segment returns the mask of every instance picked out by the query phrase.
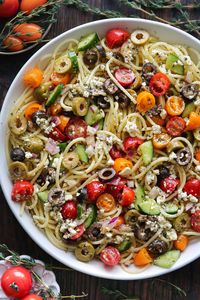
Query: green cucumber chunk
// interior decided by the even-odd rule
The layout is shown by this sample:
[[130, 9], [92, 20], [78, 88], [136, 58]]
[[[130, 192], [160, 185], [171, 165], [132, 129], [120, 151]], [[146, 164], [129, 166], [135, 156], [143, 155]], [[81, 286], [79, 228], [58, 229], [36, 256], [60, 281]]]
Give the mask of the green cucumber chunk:
[[103, 130], [104, 124], [104, 119], [103, 118], [97, 123], [98, 125], [98, 130]]
[[173, 203], [169, 203], [165, 204], [165, 207], [164, 208], [166, 213], [170, 214], [174, 214], [177, 213], [178, 209], [178, 207], [175, 203], [171, 202]]
[[67, 146], [67, 143], [65, 142], [61, 143], [58, 144], [58, 145], [60, 149], [61, 152], [65, 152], [64, 151]]
[[135, 191], [135, 198], [136, 196], [135, 200], [134, 205], [135, 203], [135, 207], [138, 211], [139, 209], [140, 202], [141, 203], [144, 201], [145, 197], [144, 188], [142, 186], [138, 185]]
[[86, 123], [89, 125], [93, 125], [97, 123], [102, 119], [104, 118], [104, 114], [103, 110], [99, 110], [99, 108], [97, 106], [93, 105], [91, 106], [90, 106], [86, 115], [84, 119], [85, 119]]
[[172, 71], [172, 72], [177, 74], [182, 75], [184, 74], [184, 65], [180, 64], [174, 64], [180, 59], [174, 54], [169, 54], [166, 61], [166, 69], [168, 69]]
[[189, 117], [189, 114], [194, 111], [195, 111], [196, 108], [193, 102], [189, 103], [186, 105], [184, 110], [182, 114], [182, 118]]
[[96, 219], [97, 215], [97, 210], [96, 206], [91, 204], [89, 207], [90, 207], [91, 211], [89, 215], [86, 220], [85, 219], [84, 225], [86, 229], [89, 228]]
[[94, 32], [82, 37], [78, 45], [78, 51], [84, 51], [93, 47], [99, 42], [99, 38], [96, 32]]
[[148, 199], [146, 200], [144, 200], [141, 204], [140, 202], [139, 207], [145, 214], [152, 215], [156, 215], [160, 214], [160, 207], [154, 199]]
[[77, 73], [79, 69], [78, 65], [78, 61], [76, 53], [74, 50], [69, 50], [68, 53], [68, 55], [71, 61], [73, 68], [73, 72], [76, 73]]
[[77, 219], [80, 220], [82, 216], [83, 212], [83, 205], [80, 203], [78, 203], [77, 206]]
[[48, 107], [55, 103], [55, 102], [59, 96], [60, 96], [64, 85], [62, 84], [57, 85], [56, 87], [51, 94], [50, 94], [46, 103], [46, 107]]
[[49, 191], [47, 190], [40, 192], [37, 193], [38, 197], [42, 202], [47, 203], [48, 201], [48, 195]]
[[81, 144], [77, 144], [76, 149], [77, 155], [78, 153], [79, 159], [83, 162], [88, 163], [88, 156], [85, 150], [85, 146]]
[[129, 249], [130, 248], [132, 243], [131, 242], [130, 240], [124, 240], [123, 242], [119, 244], [118, 249], [120, 253], [125, 251]]
[[140, 148], [142, 154], [142, 158], [145, 165], [146, 166], [150, 164], [153, 158], [153, 145], [151, 140], [147, 141], [142, 144], [141, 144], [139, 148]]
[[178, 250], [171, 250], [161, 255], [154, 260], [154, 264], [158, 266], [163, 268], [167, 268], [167, 269], [172, 267], [173, 266], [180, 256], [180, 251]]

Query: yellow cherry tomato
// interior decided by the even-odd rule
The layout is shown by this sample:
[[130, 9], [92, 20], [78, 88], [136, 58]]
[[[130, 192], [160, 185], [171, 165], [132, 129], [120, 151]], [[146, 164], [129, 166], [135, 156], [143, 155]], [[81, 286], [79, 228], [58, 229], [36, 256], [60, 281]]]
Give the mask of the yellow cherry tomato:
[[153, 144], [154, 148], [158, 149], [162, 149], [166, 147], [170, 141], [171, 140], [171, 136], [166, 133], [162, 133], [158, 134], [154, 134], [153, 137]]
[[140, 112], [144, 112], [144, 113], [151, 109], [155, 106], [155, 99], [154, 95], [149, 92], [145, 91], [143, 91], [139, 93], [137, 97], [137, 110]]
[[184, 110], [185, 106], [185, 102], [184, 101], [181, 97], [176, 96], [172, 96], [167, 99], [165, 108], [167, 112], [170, 116], [176, 116], [181, 115]]
[[128, 168], [132, 168], [133, 166], [132, 162], [131, 161], [124, 158], [117, 158], [116, 160], [115, 158], [114, 165], [115, 166], [113, 166], [116, 172], [117, 173], [121, 172], [123, 170], [128, 167]]
[[107, 193], [103, 193], [105, 194], [100, 195], [97, 200], [96, 205], [99, 209], [103, 209], [106, 212], [108, 212], [114, 209], [116, 205], [114, 198], [111, 194]]

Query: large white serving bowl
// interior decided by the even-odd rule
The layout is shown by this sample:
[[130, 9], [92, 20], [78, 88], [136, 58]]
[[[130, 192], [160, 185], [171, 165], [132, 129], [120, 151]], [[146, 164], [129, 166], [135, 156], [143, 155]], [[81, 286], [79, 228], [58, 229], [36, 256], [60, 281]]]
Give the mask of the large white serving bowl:
[[9, 177], [8, 168], [6, 160], [7, 121], [8, 116], [13, 107], [14, 103], [22, 93], [24, 89], [22, 78], [25, 71], [31, 67], [35, 66], [40, 58], [44, 55], [51, 53], [55, 48], [58, 45], [66, 39], [71, 38], [79, 38], [88, 33], [96, 31], [102, 38], [109, 29], [117, 27], [127, 29], [131, 32], [136, 29], [146, 29], [150, 34], [155, 36], [164, 41], [172, 43], [177, 43], [186, 45], [200, 51], [200, 43], [197, 39], [186, 33], [180, 30], [161, 23], [140, 19], [120, 18], [122, 19], [115, 19], [103, 20], [85, 24], [70, 30], [60, 35], [44, 46], [32, 56], [17, 75], [10, 88], [5, 99], [2, 109], [0, 119], [0, 179], [2, 188], [7, 201], [12, 211], [19, 222], [33, 240], [45, 251], [50, 255], [62, 263], [72, 268], [84, 273], [104, 278], [122, 280], [130, 280], [143, 279], [160, 275], [173, 271], [182, 267], [200, 257], [200, 240], [192, 241], [176, 263], [171, 269], [164, 269], [153, 266], [142, 272], [135, 274], [130, 274], [124, 271], [118, 266], [112, 268], [104, 266], [100, 261], [94, 260], [89, 263], [83, 263], [77, 260], [73, 254], [69, 252], [67, 253], [55, 247], [47, 238], [44, 233], [37, 228], [34, 224], [31, 217], [26, 213], [20, 217], [20, 205], [15, 203], [11, 199], [11, 192], [12, 184]]

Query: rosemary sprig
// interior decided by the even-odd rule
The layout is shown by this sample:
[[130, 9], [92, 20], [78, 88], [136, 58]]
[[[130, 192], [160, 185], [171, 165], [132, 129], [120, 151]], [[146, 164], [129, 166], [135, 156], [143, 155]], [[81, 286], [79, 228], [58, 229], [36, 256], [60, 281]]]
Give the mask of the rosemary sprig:
[[140, 300], [139, 298], [135, 297], [131, 297], [131, 298], [124, 294], [120, 291], [119, 290], [115, 290], [109, 289], [105, 287], [102, 287], [101, 290], [103, 294], [108, 296], [112, 296], [112, 299], [115, 300], [113, 299], [120, 300]]
[[161, 279], [158, 278], [154, 279], [151, 283], [151, 287], [152, 289], [156, 287], [155, 286], [156, 282], [160, 282], [169, 286], [172, 288], [181, 296], [187, 297], [187, 293], [182, 289], [174, 284], [168, 281]]

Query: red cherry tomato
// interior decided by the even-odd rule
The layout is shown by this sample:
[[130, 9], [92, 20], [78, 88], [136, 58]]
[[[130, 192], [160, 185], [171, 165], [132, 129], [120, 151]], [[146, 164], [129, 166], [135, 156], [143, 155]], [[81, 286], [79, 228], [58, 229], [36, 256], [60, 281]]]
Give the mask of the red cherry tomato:
[[125, 155], [125, 154], [122, 150], [117, 148], [117, 145], [113, 145], [110, 151], [109, 152], [110, 155], [113, 160], [117, 159], [118, 158], [124, 157]]
[[10, 17], [14, 16], [17, 12], [19, 8], [19, 1], [17, 0], [3, 0], [1, 1], [0, 2], [0, 17]]
[[190, 194], [196, 197], [200, 197], [200, 180], [196, 178], [190, 178], [186, 183], [183, 190], [188, 194]]
[[81, 237], [83, 234], [85, 230], [85, 228], [83, 224], [80, 225], [75, 228], [76, 232], [77, 233], [70, 238], [71, 240], [75, 240]]
[[9, 297], [16, 298], [20, 298], [25, 296], [28, 294], [32, 287], [32, 279], [30, 271], [22, 267], [16, 266], [18, 267], [12, 267], [4, 272], [1, 279], [1, 286], [5, 294]]
[[30, 294], [26, 296], [21, 299], [22, 300], [43, 300], [43, 298], [35, 294]]
[[109, 247], [104, 248], [101, 253], [100, 256], [101, 261], [106, 265], [110, 266], [114, 266], [118, 264], [120, 261], [121, 257], [119, 251], [115, 248], [111, 246], [107, 246]]
[[108, 193], [110, 193], [114, 198], [121, 199], [121, 195], [123, 190], [127, 183], [127, 180], [123, 179], [122, 179], [118, 177], [119, 178], [114, 179], [114, 180], [107, 184], [107, 189], [106, 189]]
[[200, 210], [196, 210], [195, 213], [194, 212], [191, 216], [191, 219], [190, 220], [192, 229], [197, 232], [200, 232]]
[[11, 196], [13, 201], [17, 202], [21, 202], [30, 200], [33, 194], [34, 188], [31, 182], [27, 181], [18, 181], [14, 183], [12, 190]]
[[129, 136], [125, 138], [123, 142], [123, 144], [125, 151], [137, 149], [139, 146], [140, 145], [144, 142], [144, 140], [136, 137], [134, 137]]
[[56, 126], [50, 134], [49, 137], [56, 141], [62, 141], [62, 142], [66, 141], [66, 137]]
[[67, 218], [71, 219], [75, 219], [77, 216], [77, 205], [75, 201], [74, 200], [70, 200], [66, 202], [63, 206], [61, 212], [64, 219], [68, 219]]
[[116, 70], [114, 75], [117, 80], [123, 87], [127, 87], [131, 85], [135, 79], [135, 75], [134, 75], [133, 71], [127, 68], [120, 68]]
[[129, 33], [127, 31], [120, 29], [112, 29], [106, 33], [106, 43], [108, 47], [112, 49], [113, 48], [117, 48], [121, 46], [129, 37]]
[[186, 123], [183, 118], [176, 116], [171, 118], [170, 119], [167, 123], [166, 125], [166, 129], [169, 135], [170, 134], [172, 136], [178, 136], [182, 134], [186, 127]]
[[68, 140], [72, 140], [81, 137], [86, 137], [87, 133], [87, 123], [83, 120], [80, 118], [74, 118], [70, 119], [65, 129], [65, 133]]
[[160, 184], [160, 188], [165, 192], [168, 194], [170, 194], [174, 192], [176, 188], [180, 181], [179, 180], [179, 179], [171, 177], [173, 176], [168, 176], [170, 177], [167, 177], [162, 180], [161, 180]]
[[106, 187], [104, 184], [98, 181], [93, 181], [91, 182], [86, 186], [87, 190], [88, 200], [91, 202], [96, 202], [97, 198], [105, 191]]
[[164, 74], [160, 72], [151, 77], [149, 85], [150, 89], [153, 94], [153, 95], [157, 96], [161, 96], [165, 94], [168, 90], [171, 84], [169, 78]]
[[123, 206], [128, 206], [134, 202], [135, 198], [135, 194], [134, 190], [126, 186], [124, 186], [121, 198], [119, 201], [119, 204]]

